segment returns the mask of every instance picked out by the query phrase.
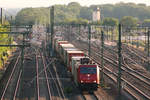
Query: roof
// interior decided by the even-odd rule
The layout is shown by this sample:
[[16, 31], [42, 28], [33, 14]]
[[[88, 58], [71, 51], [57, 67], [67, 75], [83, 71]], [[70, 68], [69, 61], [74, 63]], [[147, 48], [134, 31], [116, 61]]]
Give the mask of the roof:
[[67, 53], [85, 53], [82, 51], [77, 50], [75, 51], [67, 51]]
[[61, 44], [67, 44], [69, 42], [67, 41], [59, 41], [56, 43]]
[[74, 47], [74, 45], [73, 45], [69, 43], [70, 44], [60, 44], [60, 46], [65, 47]]
[[69, 42], [67, 41], [58, 41], [58, 43], [63, 42]]
[[72, 60], [79, 60], [85, 56], [74, 56], [73, 55]]
[[72, 47], [68, 47], [66, 48], [65, 46], [64, 50], [71, 51], [73, 50], [76, 51], [79, 49]]

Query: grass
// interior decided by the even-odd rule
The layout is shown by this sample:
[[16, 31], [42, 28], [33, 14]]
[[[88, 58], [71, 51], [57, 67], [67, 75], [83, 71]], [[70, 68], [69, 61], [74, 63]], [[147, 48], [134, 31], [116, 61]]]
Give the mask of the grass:
[[69, 94], [72, 93], [72, 87], [65, 87], [64, 90], [64, 92]]
[[0, 79], [1, 79], [4, 73], [4, 71], [2, 70], [0, 70]]

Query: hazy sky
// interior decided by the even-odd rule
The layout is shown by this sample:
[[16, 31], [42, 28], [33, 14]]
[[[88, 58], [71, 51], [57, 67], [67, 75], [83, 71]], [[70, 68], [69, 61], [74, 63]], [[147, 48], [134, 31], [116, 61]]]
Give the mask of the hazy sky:
[[72, 1], [78, 2], [82, 5], [84, 5], [88, 6], [92, 4], [101, 4], [112, 3], [114, 4], [122, 1], [125, 2], [129, 2], [140, 3], [144, 3], [148, 5], [150, 5], [150, 0], [0, 0], [0, 7], [7, 8], [16, 8], [31, 7], [43, 7], [41, 6], [47, 7], [54, 4], [68, 4], [70, 2], [74, 2]]

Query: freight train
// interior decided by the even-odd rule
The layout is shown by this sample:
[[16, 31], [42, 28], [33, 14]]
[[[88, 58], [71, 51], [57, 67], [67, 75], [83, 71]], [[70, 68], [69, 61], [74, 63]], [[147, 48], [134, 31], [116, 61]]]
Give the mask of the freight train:
[[61, 59], [63, 63], [64, 63], [68, 70], [72, 75], [73, 80], [78, 87], [82, 90], [88, 90], [86, 91], [93, 90], [91, 91], [97, 90], [100, 80], [100, 74], [98, 65], [88, 57], [86, 56], [85, 56], [84, 52], [76, 48], [75, 47], [75, 46], [67, 41], [60, 41], [62, 40], [58, 38], [54, 38], [53, 43], [53, 48], [57, 53]]

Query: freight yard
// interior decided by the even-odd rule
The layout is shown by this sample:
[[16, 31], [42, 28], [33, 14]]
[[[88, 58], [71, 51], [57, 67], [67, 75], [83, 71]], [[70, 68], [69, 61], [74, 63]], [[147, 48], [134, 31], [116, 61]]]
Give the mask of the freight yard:
[[[6, 71], [7, 78], [5, 74], [3, 77], [9, 79], [6, 81], [2, 81], [3, 86], [1, 87], [3, 91], [1, 91], [1, 100], [8, 100], [12, 97], [14, 100], [21, 99], [27, 99], [36, 100], [34, 99], [43, 100], [57, 100], [61, 99], [70, 100], [80, 100], [84, 99], [89, 100], [115, 100], [117, 97], [117, 73], [118, 69], [117, 68], [118, 64], [117, 61], [118, 57], [117, 52], [117, 47], [116, 43], [108, 40], [104, 42], [104, 53], [103, 51], [104, 59], [103, 57], [104, 63], [104, 67], [103, 71], [104, 75], [104, 83], [102, 87], [100, 84], [101, 74], [98, 75], [99, 79], [96, 79], [98, 83], [98, 87], [95, 91], [87, 90], [83, 92], [76, 83], [73, 79], [76, 77], [72, 78], [73, 72], [71, 74], [67, 67], [63, 59], [68, 59], [61, 57], [64, 55], [59, 54], [58, 50], [62, 48], [56, 43], [61, 43], [63, 47], [69, 43], [72, 46], [67, 49], [75, 52], [81, 50], [87, 55], [89, 48], [89, 43], [90, 42], [83, 40], [87, 38], [87, 35], [83, 36], [79, 35], [86, 38], [79, 40], [78, 33], [76, 37], [76, 27], [72, 28], [72, 37], [66, 34], [64, 34], [66, 29], [63, 32], [62, 28], [60, 33], [59, 28], [63, 27], [55, 28], [55, 37], [53, 41], [53, 47], [54, 49], [52, 58], [48, 56], [52, 52], [46, 52], [50, 49], [46, 48], [48, 44], [46, 38], [47, 38], [46, 27], [41, 26], [36, 26], [32, 30], [34, 37], [30, 41], [31, 47], [26, 47], [24, 57], [24, 68], [20, 70], [19, 65], [20, 67], [21, 54], [20, 50], [15, 51], [14, 54], [17, 58], [12, 59], [11, 63]], [[127, 44], [123, 44], [122, 47], [122, 78], [121, 77], [122, 83], [122, 99], [124, 100], [128, 99], [133, 100], [133, 99], [142, 100], [148, 100], [150, 96], [149, 97], [150, 85], [150, 78], [149, 80], [150, 73], [146, 71], [145, 66], [147, 63], [147, 55], [143, 53], [140, 49], [134, 47]], [[91, 41], [91, 53], [91, 60], [93, 60], [99, 68], [97, 73], [100, 73], [102, 69], [101, 56], [101, 48], [97, 45], [101, 45], [101, 41], [98, 42], [93, 38], [94, 41]], [[81, 34], [84, 34], [81, 29]], [[75, 59], [76, 58], [80, 55], [76, 55]], [[38, 27], [38, 34], [36, 31]], [[71, 39], [73, 41], [67, 41]], [[67, 50], [66, 46], [64, 50]]]
[[[58, 16], [62, 16], [57, 12], [61, 9], [68, 9], [67, 7], [72, 6], [78, 8], [77, 4], [74, 2], [67, 5], [66, 8], [59, 8], [60, 5], [52, 6], [44, 10], [44, 8], [40, 8], [37, 10], [50, 13], [48, 23], [47, 25], [47, 19], [43, 17], [38, 17], [46, 20], [42, 21], [38, 21], [35, 17], [35, 23], [30, 19], [29, 23], [23, 24], [24, 21], [19, 24], [16, 24], [18, 20], [13, 21], [12, 16], [10, 22], [6, 23], [7, 19], [3, 23], [3, 16], [1, 16], [0, 32], [0, 100], [150, 100], [150, 47], [150, 27], [140, 22], [135, 25], [124, 24], [127, 22], [131, 24], [129, 20], [131, 16], [124, 16], [128, 19], [124, 22], [124, 19], [117, 22], [114, 18], [103, 19], [104, 15], [100, 13], [104, 13], [102, 7], [91, 6], [96, 11], [93, 11], [92, 20], [85, 21], [87, 20], [80, 18], [78, 20], [58, 19], [62, 21], [57, 21]], [[25, 11], [22, 15], [20, 11], [16, 19], [21, 16], [25, 19], [29, 17], [23, 14], [28, 13]], [[112, 25], [113, 21], [116, 21], [116, 25]], [[84, 9], [90, 11], [88, 7], [83, 8]], [[134, 18], [133, 23], [138, 19]], [[1, 15], [3, 11], [1, 8]], [[69, 8], [73, 10], [75, 8]]]

